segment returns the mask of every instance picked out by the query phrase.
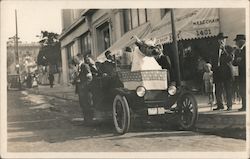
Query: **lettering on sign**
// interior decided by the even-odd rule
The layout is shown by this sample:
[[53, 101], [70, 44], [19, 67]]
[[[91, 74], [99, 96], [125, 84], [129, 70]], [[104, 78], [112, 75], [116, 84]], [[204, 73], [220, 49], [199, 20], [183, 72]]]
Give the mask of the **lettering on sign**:
[[193, 28], [199, 28], [210, 27], [219, 26], [219, 19], [218, 17], [216, 18], [210, 18], [197, 20], [193, 21], [192, 25], [193, 23]]
[[202, 37], [207, 36], [212, 34], [211, 29], [207, 28], [208, 29], [204, 29], [196, 30], [196, 36], [198, 37]]

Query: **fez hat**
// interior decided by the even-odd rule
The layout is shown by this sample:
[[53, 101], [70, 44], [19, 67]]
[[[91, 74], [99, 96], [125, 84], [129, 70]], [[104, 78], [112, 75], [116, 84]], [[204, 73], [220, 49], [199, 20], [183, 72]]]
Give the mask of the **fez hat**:
[[225, 35], [223, 35], [225, 34], [221, 32], [221, 34], [220, 32], [217, 36], [217, 39], [224, 39], [229, 37]]
[[244, 34], [239, 34], [235, 36], [237, 37], [233, 40], [235, 41], [240, 40], [245, 40], [246, 38]]

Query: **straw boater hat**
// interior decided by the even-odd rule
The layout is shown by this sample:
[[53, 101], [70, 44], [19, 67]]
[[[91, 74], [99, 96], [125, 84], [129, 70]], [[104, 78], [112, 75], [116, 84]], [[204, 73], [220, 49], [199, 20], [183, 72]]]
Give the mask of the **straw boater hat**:
[[245, 40], [246, 38], [244, 34], [239, 34], [235, 36], [237, 37], [233, 40], [235, 41], [240, 40]]

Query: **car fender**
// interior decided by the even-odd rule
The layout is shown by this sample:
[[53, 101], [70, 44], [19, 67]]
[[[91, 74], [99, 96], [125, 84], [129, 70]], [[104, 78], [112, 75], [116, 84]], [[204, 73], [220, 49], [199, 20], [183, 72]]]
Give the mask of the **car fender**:
[[129, 96], [132, 92], [132, 91], [125, 88], [115, 88], [114, 93], [116, 94], [120, 94], [125, 96]]

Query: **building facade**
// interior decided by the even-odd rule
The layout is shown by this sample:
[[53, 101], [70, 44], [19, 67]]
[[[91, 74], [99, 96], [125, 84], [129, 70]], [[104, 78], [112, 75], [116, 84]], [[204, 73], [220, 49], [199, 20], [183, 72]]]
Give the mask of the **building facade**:
[[40, 44], [38, 43], [25, 43], [19, 42], [18, 47], [18, 55], [19, 59], [18, 63], [16, 60], [15, 49], [15, 45], [12, 41], [8, 41], [10, 42], [7, 42], [7, 74], [16, 74], [17, 72], [16, 68], [16, 64], [19, 63], [20, 71], [19, 69], [20, 73], [21, 74], [35, 71], [37, 68], [37, 63], [36, 65], [37, 58], [40, 48]]
[[[91, 54], [96, 59], [100, 58], [103, 54], [104, 51], [108, 49], [112, 51], [116, 51], [126, 46], [131, 46], [134, 41], [130, 38], [135, 35], [140, 38], [146, 38], [155, 33], [161, 35], [169, 31], [164, 28], [165, 24], [165, 18], [167, 20], [170, 9], [162, 8], [164, 9], [78, 9], [74, 10], [70, 9], [62, 9], [62, 27], [63, 29], [59, 39], [61, 43], [62, 67], [63, 84], [67, 84], [71, 78], [69, 74], [71, 67], [70, 65], [72, 60], [78, 53], [87, 54]], [[216, 16], [219, 21], [213, 20], [211, 23], [211, 18], [207, 12], [208, 11], [201, 12], [201, 16], [209, 19], [210, 18], [212, 33], [211, 35], [203, 35], [203, 31], [199, 33], [201, 37], [194, 37], [188, 38], [189, 34], [179, 34], [187, 37], [186, 39], [182, 38], [178, 39], [180, 44], [179, 45], [181, 52], [189, 48], [189, 44], [200, 47], [205, 42], [201, 40], [214, 41], [214, 36], [218, 34], [218, 32], [223, 32], [229, 36], [228, 40], [230, 45], [234, 45], [233, 40], [236, 34], [245, 33], [245, 9], [224, 9], [208, 9], [209, 14], [211, 12], [211, 16]], [[195, 13], [200, 9], [194, 9], [195, 11], [191, 11], [189, 15], [185, 9], [174, 9], [179, 17], [177, 18], [183, 26], [178, 24], [181, 30], [190, 26], [184, 26], [187, 22], [182, 23], [181, 19], [186, 20], [193, 16], [197, 19]], [[169, 42], [163, 40], [160, 43], [164, 45], [164, 49], [167, 52], [171, 52], [171, 48], [169, 48]], [[201, 48], [198, 52], [202, 52], [208, 48]], [[240, 23], [235, 24], [235, 19]], [[214, 30], [215, 23], [211, 24], [216, 21], [216, 27]], [[189, 24], [194, 24], [191, 20]], [[198, 34], [197, 29], [194, 33]], [[164, 33], [160, 33], [162, 29]], [[169, 38], [166, 35], [164, 38]], [[234, 24], [231, 24], [233, 20]], [[154, 36], [150, 37], [154, 39]], [[232, 19], [232, 15], [234, 15]]]

